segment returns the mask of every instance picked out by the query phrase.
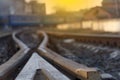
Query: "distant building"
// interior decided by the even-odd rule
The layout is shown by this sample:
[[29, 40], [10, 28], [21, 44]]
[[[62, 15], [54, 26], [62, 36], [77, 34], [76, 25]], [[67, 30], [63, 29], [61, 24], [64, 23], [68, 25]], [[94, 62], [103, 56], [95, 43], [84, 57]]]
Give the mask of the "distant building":
[[120, 0], [103, 0], [102, 5], [103, 8], [112, 14], [116, 17], [120, 17]]
[[26, 3], [25, 0], [13, 0], [14, 10], [15, 8], [15, 14], [19, 14], [17, 15], [22, 14], [26, 14], [25, 11], [25, 7]]
[[104, 19], [108, 18], [106, 19], [111, 18], [115, 17], [114, 16], [103, 8], [104, 7], [95, 7], [93, 8], [92, 8], [84, 14], [84, 15], [83, 19], [86, 20], [93, 20]]
[[25, 8], [25, 10], [26, 14], [31, 15], [32, 13], [32, 5], [31, 7], [30, 3], [26, 3]]
[[[28, 6], [30, 13], [30, 14], [35, 15], [43, 16], [46, 15], [46, 10], [45, 3], [39, 3], [35, 0], [32, 0], [32, 2], [31, 0], [29, 4], [28, 2]], [[31, 10], [30, 11], [30, 9], [31, 9]]]
[[86, 12], [83, 18], [85, 20], [92, 20], [105, 19], [116, 18], [120, 18], [120, 0], [103, 0], [101, 8], [100, 6], [92, 8], [88, 11]]
[[0, 15], [7, 15], [12, 14], [16, 15], [25, 14], [24, 10], [25, 8], [25, 0], [0, 0]]
[[32, 1], [28, 3], [27, 4], [25, 0], [0, 0], [0, 15], [27, 15], [25, 14], [30, 15], [37, 15], [42, 16], [46, 15], [46, 8], [44, 3], [39, 3], [35, 0], [30, 0]]
[[12, 0], [0, 0], [0, 15], [5, 15], [10, 13], [10, 5], [12, 4], [11, 1]]

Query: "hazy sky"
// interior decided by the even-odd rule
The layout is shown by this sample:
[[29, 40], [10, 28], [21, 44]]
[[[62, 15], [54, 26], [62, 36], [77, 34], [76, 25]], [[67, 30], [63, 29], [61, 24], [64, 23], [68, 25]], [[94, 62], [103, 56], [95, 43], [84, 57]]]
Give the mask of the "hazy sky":
[[39, 0], [37, 1], [46, 3], [47, 11], [47, 13], [51, 13], [54, 12], [54, 7], [56, 6], [63, 7], [67, 10], [73, 11], [82, 9], [89, 8], [96, 6], [100, 6], [102, 1], [103, 0]]

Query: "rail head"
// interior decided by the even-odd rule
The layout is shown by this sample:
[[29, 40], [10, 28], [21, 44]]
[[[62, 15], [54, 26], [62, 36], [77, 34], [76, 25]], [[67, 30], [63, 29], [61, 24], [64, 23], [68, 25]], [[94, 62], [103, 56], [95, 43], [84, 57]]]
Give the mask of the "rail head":
[[16, 66], [20, 66], [20, 64], [24, 61], [25, 57], [30, 49], [21, 41], [17, 38], [16, 38], [15, 34], [16, 36], [16, 32], [12, 34], [13, 40], [17, 43], [20, 48], [20, 50], [19, 51], [14, 54], [16, 55], [14, 55], [6, 62], [0, 66], [0, 80], [6, 80], [4, 79], [14, 71], [12, 70], [14, 70], [18, 67]]
[[46, 33], [42, 31], [41, 33], [43, 36], [44, 37], [43, 40], [38, 48], [41, 49], [46, 47], [48, 43], [48, 37]]
[[42, 72], [48, 79], [46, 80], [71, 80], [68, 78], [59, 71], [49, 63], [36, 53], [33, 53], [31, 57], [25, 66], [15, 80], [34, 80], [34, 76], [35, 76], [37, 70], [42, 70]]
[[[66, 35], [70, 36], [68, 35], [72, 36], [85, 37], [93, 37], [102, 38], [100, 37], [105, 38], [120, 38], [120, 35], [112, 34], [100, 34], [102, 35], [98, 34], [91, 34], [79, 33], [80, 34], [76, 33], [72, 33], [68, 32], [69, 33], [60, 32], [56, 32], [46, 31], [46, 33], [54, 35], [58, 35], [61, 36]], [[39, 30], [38, 33], [41, 33]]]
[[21, 49], [25, 49], [29, 47], [27, 46], [21, 41], [16, 37], [16, 34], [19, 32], [14, 32], [12, 35], [14, 41], [18, 44]]
[[50, 60], [51, 60], [56, 64], [57, 64], [62, 67], [69, 72], [71, 72], [77, 76], [77, 78], [79, 78], [83, 80], [101, 80], [100, 75], [100, 74], [96, 68], [89, 68], [86, 66], [82, 64], [79, 64], [71, 60], [65, 58], [59, 55], [53, 51], [48, 48], [47, 47], [48, 41], [48, 37], [46, 33], [44, 32], [38, 32], [41, 33], [45, 36], [44, 37], [42, 45], [39, 46], [38, 50], [39, 54], [49, 59]]
[[9, 73], [9, 71], [10, 71], [14, 68], [15, 68], [16, 65], [19, 64], [19, 61], [22, 61], [23, 58], [29, 50], [30, 49], [24, 49], [26, 50], [21, 49], [23, 50], [19, 50], [15, 55], [10, 58], [10, 60], [9, 60], [5, 63], [0, 66], [0, 80], [1, 78], [2, 77]]

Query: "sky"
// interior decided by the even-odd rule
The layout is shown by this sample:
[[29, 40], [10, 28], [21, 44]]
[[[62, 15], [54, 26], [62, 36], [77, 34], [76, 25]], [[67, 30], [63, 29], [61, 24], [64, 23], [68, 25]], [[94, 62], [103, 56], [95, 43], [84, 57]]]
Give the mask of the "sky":
[[56, 7], [56, 6], [64, 8], [69, 11], [76, 11], [82, 9], [86, 9], [97, 6], [101, 6], [101, 4], [102, 0], [36, 0], [39, 2], [46, 3], [46, 12], [49, 14], [54, 12], [54, 7]]

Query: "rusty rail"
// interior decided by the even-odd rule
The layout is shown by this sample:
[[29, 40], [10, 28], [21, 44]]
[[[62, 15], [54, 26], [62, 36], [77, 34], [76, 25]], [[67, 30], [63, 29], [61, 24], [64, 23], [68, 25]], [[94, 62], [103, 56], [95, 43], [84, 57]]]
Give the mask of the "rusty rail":
[[[83, 34], [69, 33], [54, 32], [47, 32], [49, 35], [54, 37], [61, 38], [72, 38], [73, 40], [73, 38], [78, 41], [85, 43], [88, 43], [100, 45], [113, 47], [120, 48], [120, 36], [119, 35], [115, 35], [103, 34]], [[40, 33], [39, 30], [38, 33]]]
[[44, 39], [42, 43], [43, 44], [39, 46], [38, 51], [40, 55], [48, 59], [52, 62], [64, 69], [66, 71], [70, 73], [75, 76], [77, 77], [75, 78], [78, 78], [82, 80], [101, 80], [99, 72], [94, 68], [89, 68], [86, 66], [82, 64], [79, 64], [71, 60], [65, 58], [56, 53], [48, 48], [47, 47], [48, 41], [48, 37], [46, 33], [42, 32], [38, 33], [41, 34], [45, 35], [44, 36]]
[[[37, 70], [40, 69], [42, 70], [40, 71], [44, 74], [45, 78], [48, 78], [43, 80], [71, 80], [68, 78], [55, 68], [49, 63], [36, 53], [33, 53], [33, 54], [25, 66], [19, 74], [15, 80], [34, 80], [35, 75]], [[40, 80], [42, 80], [41, 78]]]
[[29, 48], [22, 42], [17, 38], [16, 39], [16, 35], [15, 37], [16, 33], [13, 33], [12, 36], [14, 40], [18, 45], [20, 48], [20, 49], [15, 55], [10, 58], [12, 59], [10, 59], [5, 63], [0, 66], [0, 80], [6, 80], [8, 76], [10, 76], [12, 72], [13, 72], [23, 63], [21, 62], [25, 62], [23, 61], [27, 59], [25, 59], [27, 54], [29, 50]]

